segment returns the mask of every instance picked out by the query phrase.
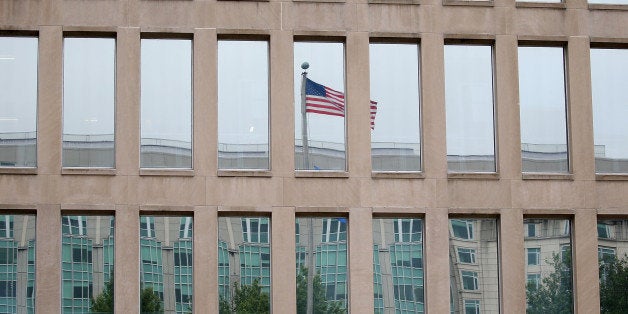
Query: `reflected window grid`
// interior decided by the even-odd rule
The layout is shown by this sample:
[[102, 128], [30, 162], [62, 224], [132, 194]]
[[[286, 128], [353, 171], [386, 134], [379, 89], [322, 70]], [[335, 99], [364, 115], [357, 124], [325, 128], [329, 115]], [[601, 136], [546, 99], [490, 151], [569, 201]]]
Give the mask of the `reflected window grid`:
[[[297, 218], [298, 230], [300, 234], [296, 249], [297, 253], [297, 291], [302, 289], [307, 293], [306, 287], [309, 275], [313, 276], [314, 290], [320, 291], [321, 295], [314, 293], [313, 297], [313, 307], [329, 311], [333, 309], [346, 313], [348, 298], [347, 276], [348, 278], [346, 227], [348, 222], [346, 218]], [[297, 300], [297, 313], [305, 313], [307, 306], [307, 300]], [[314, 266], [313, 270], [310, 265]]]
[[419, 49], [418, 44], [370, 43], [370, 88], [371, 100], [377, 102], [376, 112], [372, 116], [371, 149], [372, 171], [421, 171], [421, 139], [419, 67]]
[[[326, 42], [296, 42], [294, 44], [294, 71], [295, 139], [295, 170], [301, 170], [346, 171], [346, 130], [344, 114], [344, 109], [334, 109], [336, 115], [324, 114], [312, 112], [302, 113], [302, 75], [304, 71], [301, 67], [303, 62], [308, 62], [307, 78], [319, 85], [321, 91], [326, 87], [342, 94], [342, 104], [346, 106], [346, 99], [344, 99], [345, 80], [344, 75], [345, 62], [344, 58], [345, 52], [343, 43]], [[308, 141], [304, 143], [303, 137], [307, 135]], [[302, 118], [305, 113], [306, 119]], [[341, 115], [338, 111], [342, 111]]]
[[381, 266], [379, 256], [379, 245], [375, 244], [373, 248], [373, 271], [374, 293], [374, 312], [377, 314], [384, 314], [384, 303], [383, 286]]
[[566, 100], [565, 83], [564, 49], [560, 47], [520, 46], [518, 49], [521, 134], [522, 171], [532, 173], [569, 173], [569, 168]]
[[38, 60], [38, 37], [12, 37], [0, 36], [0, 87], [0, 136], [0, 167], [37, 167], [37, 118]]
[[493, 57], [492, 46], [486, 45], [462, 45], [446, 44], [445, 49], [445, 92], [446, 114], [446, 135], [448, 170], [452, 172], [469, 172], [492, 173], [496, 172], [495, 155], [494, 111], [493, 78]]
[[218, 169], [255, 169], [266, 170], [270, 169], [269, 144], [269, 76], [268, 41], [224, 40], [219, 40], [218, 46]]
[[173, 168], [192, 169], [192, 41], [187, 39], [141, 39], [141, 123], [140, 164], [141, 168]]
[[[533, 312], [560, 312], [573, 313], [573, 305], [572, 260], [570, 221], [566, 219], [534, 219], [524, 218], [524, 224], [537, 224], [537, 237], [524, 237], [524, 244], [526, 252], [526, 274], [529, 274], [528, 279], [535, 280], [534, 284], [526, 284], [527, 310]], [[541, 301], [540, 297], [549, 293], [552, 302]], [[537, 281], [535, 274], [539, 275]]]
[[450, 301], [450, 313], [464, 313], [480, 311], [480, 302], [477, 298], [485, 299], [483, 311], [492, 312], [499, 312], [499, 284], [498, 239], [497, 219], [488, 218], [476, 219], [457, 219], [450, 219], [450, 234], [449, 243], [451, 276]]
[[593, 127], [596, 173], [616, 173], [623, 174], [628, 173], [628, 149], [626, 144], [628, 140], [628, 126], [625, 122], [628, 115], [625, 105], [628, 101], [628, 96], [625, 91], [625, 83], [628, 79], [628, 49], [612, 49], [592, 48], [590, 52], [591, 64], [591, 85], [593, 112]]
[[[97, 298], [103, 293], [113, 276], [114, 252], [113, 234], [111, 227], [113, 223], [113, 216], [62, 216], [62, 313], [87, 312], [92, 310], [93, 300]], [[108, 305], [113, 307], [113, 303]]]
[[379, 300], [375, 300], [376, 309], [379, 302], [381, 312], [394, 311], [398, 313], [424, 313], [424, 271], [423, 266], [422, 219], [410, 219], [406, 218], [400, 219], [381, 219], [374, 219], [373, 230], [373, 239], [375, 246], [374, 255], [378, 264], [374, 264], [376, 278], [374, 284], [381, 287]]
[[193, 309], [193, 217], [164, 217], [142, 216], [140, 220], [140, 248], [141, 272], [140, 276], [142, 293], [153, 293], [160, 301], [160, 308], [168, 312], [179, 313], [190, 313]]
[[64, 39], [63, 100], [63, 148], [62, 159], [63, 167], [88, 167], [113, 168], [115, 161], [114, 149], [115, 91], [115, 59], [116, 43], [114, 38], [77, 38], [72, 37]]
[[[219, 280], [218, 285], [220, 301], [220, 313], [230, 313], [234, 311], [238, 311], [236, 298], [240, 297], [239, 289], [251, 289], [255, 286], [259, 287], [260, 299], [257, 304], [263, 307], [254, 310], [264, 312], [270, 309], [271, 277], [270, 219], [265, 217], [219, 217], [219, 236], [218, 247], [219, 259], [218, 270]], [[268, 304], [260, 304], [266, 299]]]

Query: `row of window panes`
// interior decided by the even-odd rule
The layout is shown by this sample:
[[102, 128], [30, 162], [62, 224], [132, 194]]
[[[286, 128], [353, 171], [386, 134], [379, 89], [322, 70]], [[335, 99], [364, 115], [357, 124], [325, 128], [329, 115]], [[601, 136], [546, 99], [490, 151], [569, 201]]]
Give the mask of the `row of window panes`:
[[[115, 40], [110, 38], [69, 38], [64, 39], [63, 167], [114, 167]], [[192, 168], [192, 41], [183, 39], [141, 39], [141, 168]], [[269, 63], [267, 41], [219, 40], [218, 45], [218, 165], [220, 169], [269, 169]], [[344, 80], [344, 47], [343, 43], [294, 42], [295, 166], [296, 170], [346, 170], [346, 155]], [[377, 171], [421, 171], [421, 139], [419, 49], [417, 44], [372, 43], [370, 47], [371, 133], [372, 170]], [[448, 170], [452, 172], [495, 172], [494, 84], [493, 49], [491, 45], [468, 45], [446, 44], [445, 49], [446, 132]], [[564, 47], [522, 46], [518, 50], [522, 165], [523, 172], [570, 173], [565, 83]], [[3, 96], [0, 100], [0, 166], [36, 167], [37, 37], [0, 37], [0, 86]], [[591, 66], [596, 172], [601, 173], [628, 173], [628, 126], [624, 122], [628, 115], [623, 105], [628, 99], [622, 88], [628, 81], [628, 49], [591, 49]], [[303, 61], [310, 65], [305, 71], [301, 68]]]
[[[62, 223], [62, 307], [64, 313], [112, 310], [114, 216], [62, 216]], [[165, 217], [143, 216], [139, 219], [149, 231], [141, 234], [141, 295], [143, 307], [152, 302], [155, 307], [141, 309], [145, 311], [169, 310], [178, 313], [188, 313], [192, 308], [192, 217]], [[375, 218], [373, 222], [374, 307], [377, 314], [391, 308], [400, 313], [424, 313], [425, 293], [423, 251], [423, 220], [415, 218]], [[270, 232], [270, 219], [263, 217], [219, 217], [219, 286], [221, 312], [264, 312], [270, 309], [270, 239], [250, 241], [252, 233], [261, 234]], [[451, 313], [499, 312], [498, 220], [494, 218], [460, 218], [449, 219], [449, 238], [451, 294]], [[297, 245], [297, 313], [305, 313], [311, 305], [316, 312], [346, 312], [348, 289], [348, 250], [346, 238], [331, 237], [331, 226], [349, 223], [345, 218], [306, 218], [297, 218], [300, 235]], [[526, 280], [527, 312], [532, 313], [573, 312], [571, 228], [569, 219], [525, 218], [524, 223], [524, 245], [526, 252]], [[23, 215], [4, 215], [2, 220], [11, 222], [7, 236], [0, 241], [0, 308], [9, 312], [22, 311], [34, 314], [35, 216]], [[601, 313], [613, 313], [622, 309], [625, 292], [622, 287], [628, 278], [628, 220], [598, 220]], [[17, 269], [28, 265], [27, 277], [17, 276]], [[251, 293], [256, 296], [254, 304], [240, 299]], [[24, 245], [19, 241], [28, 241], [27, 250], [17, 250]], [[17, 302], [17, 297], [26, 298], [26, 302]], [[310, 277], [314, 286], [308, 291]]]

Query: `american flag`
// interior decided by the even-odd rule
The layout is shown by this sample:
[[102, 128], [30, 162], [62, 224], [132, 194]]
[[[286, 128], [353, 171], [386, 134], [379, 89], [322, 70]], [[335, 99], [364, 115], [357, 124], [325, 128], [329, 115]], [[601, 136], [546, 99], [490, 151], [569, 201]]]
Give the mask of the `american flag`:
[[[345, 100], [344, 93], [335, 90], [306, 78], [306, 86], [305, 90], [306, 98], [306, 112], [344, 117], [345, 115]], [[377, 102], [370, 100], [370, 117], [371, 129], [374, 129], [374, 125], [377, 108]]]

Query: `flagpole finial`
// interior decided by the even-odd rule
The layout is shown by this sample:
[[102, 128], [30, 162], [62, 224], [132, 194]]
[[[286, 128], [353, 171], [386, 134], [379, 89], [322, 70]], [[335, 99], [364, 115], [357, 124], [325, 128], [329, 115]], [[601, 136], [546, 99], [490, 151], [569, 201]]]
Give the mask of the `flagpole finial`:
[[309, 64], [308, 62], [304, 62], [301, 64], [301, 68], [304, 70], [307, 70], [309, 68]]

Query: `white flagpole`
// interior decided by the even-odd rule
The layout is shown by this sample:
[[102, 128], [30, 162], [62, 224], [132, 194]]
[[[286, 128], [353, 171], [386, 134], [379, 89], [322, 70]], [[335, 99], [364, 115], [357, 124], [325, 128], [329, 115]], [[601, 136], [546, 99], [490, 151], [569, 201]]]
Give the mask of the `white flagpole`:
[[303, 154], [304, 166], [306, 170], [310, 170], [311, 166], [309, 160], [309, 145], [307, 125], [306, 104], [306, 87], [307, 73], [306, 71], [309, 67], [309, 63], [303, 61], [301, 67], [304, 71], [302, 73], [301, 96], [301, 102], [302, 124], [302, 142]]

